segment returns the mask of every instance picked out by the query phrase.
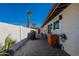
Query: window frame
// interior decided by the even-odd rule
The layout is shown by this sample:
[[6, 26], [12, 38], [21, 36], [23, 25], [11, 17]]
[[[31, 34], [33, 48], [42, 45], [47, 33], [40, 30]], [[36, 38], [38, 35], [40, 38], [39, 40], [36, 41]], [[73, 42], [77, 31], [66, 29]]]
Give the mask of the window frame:
[[54, 29], [59, 29], [60, 27], [59, 23], [61, 22], [58, 20], [54, 22], [54, 23], [53, 29], [56, 30]]

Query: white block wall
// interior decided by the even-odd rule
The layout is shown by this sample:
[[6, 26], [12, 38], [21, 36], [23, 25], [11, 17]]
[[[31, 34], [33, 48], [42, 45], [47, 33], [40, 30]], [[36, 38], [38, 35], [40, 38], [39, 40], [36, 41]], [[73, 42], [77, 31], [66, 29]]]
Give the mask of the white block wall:
[[[28, 33], [30, 32], [30, 30], [35, 30], [30, 28], [26, 28], [22, 26], [19, 26], [19, 25], [12, 25], [12, 24], [7, 24], [7, 23], [0, 22], [0, 44], [3, 45], [5, 41], [5, 38], [10, 34], [10, 36], [13, 40], [16, 40], [18, 42], [23, 39], [26, 38]], [[20, 32], [20, 28], [21, 28], [21, 32]], [[20, 34], [21, 34], [21, 37], [20, 37]], [[21, 39], [20, 39], [21, 38]]]

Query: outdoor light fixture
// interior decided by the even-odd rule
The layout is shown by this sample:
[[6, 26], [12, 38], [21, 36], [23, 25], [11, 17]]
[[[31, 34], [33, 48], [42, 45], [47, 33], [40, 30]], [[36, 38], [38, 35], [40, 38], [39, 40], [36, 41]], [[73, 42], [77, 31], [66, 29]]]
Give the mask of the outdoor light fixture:
[[59, 20], [62, 20], [62, 15], [59, 15]]

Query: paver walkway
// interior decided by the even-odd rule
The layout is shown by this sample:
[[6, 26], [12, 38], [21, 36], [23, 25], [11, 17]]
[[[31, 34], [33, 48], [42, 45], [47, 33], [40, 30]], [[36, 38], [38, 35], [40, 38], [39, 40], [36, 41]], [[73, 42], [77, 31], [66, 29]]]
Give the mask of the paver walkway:
[[47, 40], [43, 40], [42, 39], [38, 40], [28, 40], [28, 42], [14, 53], [15, 56], [69, 56], [69, 54], [68, 54], [64, 51], [57, 48], [54, 48], [48, 45]]

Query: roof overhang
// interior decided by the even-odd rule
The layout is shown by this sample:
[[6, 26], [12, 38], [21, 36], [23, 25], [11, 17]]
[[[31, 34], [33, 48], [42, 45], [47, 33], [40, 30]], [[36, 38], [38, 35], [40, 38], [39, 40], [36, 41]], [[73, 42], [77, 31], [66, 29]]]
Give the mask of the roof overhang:
[[67, 7], [71, 4], [69, 3], [56, 3], [52, 9], [50, 10], [48, 15], [46, 19], [41, 27], [45, 27], [43, 26], [45, 25], [55, 17]]

